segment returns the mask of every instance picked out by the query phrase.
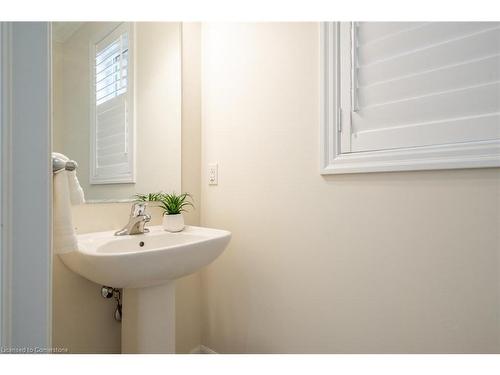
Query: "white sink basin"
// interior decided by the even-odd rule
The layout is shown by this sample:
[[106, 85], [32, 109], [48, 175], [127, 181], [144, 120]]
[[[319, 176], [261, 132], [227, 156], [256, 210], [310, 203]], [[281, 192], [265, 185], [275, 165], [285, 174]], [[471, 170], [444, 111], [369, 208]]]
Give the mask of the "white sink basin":
[[181, 232], [175, 233], [165, 232], [161, 226], [152, 226], [149, 233], [140, 235], [114, 236], [114, 231], [91, 233], [78, 236], [79, 250], [73, 252], [59, 255], [64, 263], [74, 272], [98, 284], [123, 289], [122, 326], [121, 334], [122, 344], [122, 353], [175, 353], [175, 279], [195, 272], [210, 263], [221, 254], [229, 242], [231, 235], [228, 231], [200, 227], [188, 226]]
[[187, 226], [183, 231], [176, 233], [165, 232], [161, 226], [152, 226], [149, 233], [138, 235], [114, 236], [114, 231], [91, 233], [78, 236], [79, 251], [59, 255], [61, 259], [71, 270], [96, 283], [117, 288], [134, 288], [158, 285], [195, 272], [210, 263], [220, 255], [229, 242], [231, 234], [227, 231], [193, 226]]

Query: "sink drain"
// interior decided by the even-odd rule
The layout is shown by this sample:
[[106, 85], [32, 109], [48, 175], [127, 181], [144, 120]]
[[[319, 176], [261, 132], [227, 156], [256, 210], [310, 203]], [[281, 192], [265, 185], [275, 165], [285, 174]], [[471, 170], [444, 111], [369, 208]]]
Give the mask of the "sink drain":
[[140, 243], [139, 241], [139, 246], [142, 247], [146, 244], [142, 241]]

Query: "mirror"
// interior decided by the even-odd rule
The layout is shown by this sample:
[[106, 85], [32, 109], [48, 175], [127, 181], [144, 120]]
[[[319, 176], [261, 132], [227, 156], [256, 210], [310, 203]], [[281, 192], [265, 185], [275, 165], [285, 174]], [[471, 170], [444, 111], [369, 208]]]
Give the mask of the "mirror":
[[119, 23], [115, 22], [53, 22], [52, 30], [53, 151], [63, 153], [78, 163], [77, 175], [88, 202], [107, 202], [132, 200], [135, 194], [159, 191], [180, 191], [181, 159], [181, 29], [180, 23], [158, 22]]

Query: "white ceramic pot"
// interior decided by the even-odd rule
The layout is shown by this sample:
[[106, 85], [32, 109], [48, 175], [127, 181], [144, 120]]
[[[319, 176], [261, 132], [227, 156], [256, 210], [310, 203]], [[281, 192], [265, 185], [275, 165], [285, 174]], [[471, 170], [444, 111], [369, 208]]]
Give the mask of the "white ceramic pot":
[[171, 232], [178, 232], [183, 230], [185, 226], [183, 214], [181, 213], [182, 214], [168, 215], [166, 213], [163, 217], [163, 221], [162, 223], [164, 230]]

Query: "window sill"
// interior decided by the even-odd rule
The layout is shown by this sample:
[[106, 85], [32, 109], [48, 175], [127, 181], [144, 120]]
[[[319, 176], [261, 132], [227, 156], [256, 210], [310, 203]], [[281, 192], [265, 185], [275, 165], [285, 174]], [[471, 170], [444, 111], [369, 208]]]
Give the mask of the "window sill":
[[413, 148], [338, 154], [329, 159], [327, 155], [323, 155], [321, 174], [367, 173], [374, 172], [450, 169], [496, 167], [500, 167], [500, 140], [462, 143], [446, 145], [419, 147]]

